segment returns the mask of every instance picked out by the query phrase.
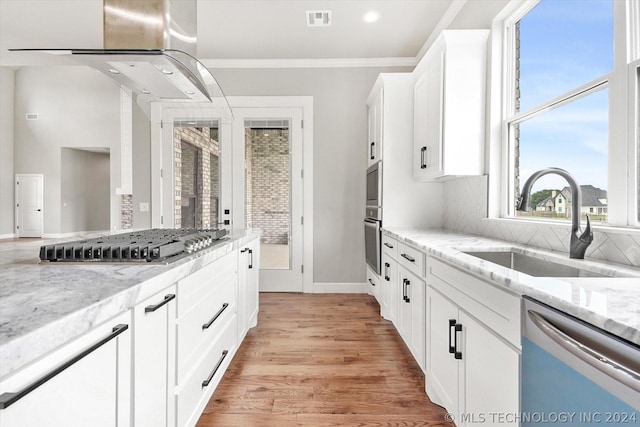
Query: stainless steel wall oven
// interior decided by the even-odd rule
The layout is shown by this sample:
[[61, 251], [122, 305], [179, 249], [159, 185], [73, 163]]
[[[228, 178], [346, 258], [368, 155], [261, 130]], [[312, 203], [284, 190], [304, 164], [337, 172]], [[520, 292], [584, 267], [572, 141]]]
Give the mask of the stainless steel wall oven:
[[366, 212], [364, 222], [365, 246], [365, 254], [367, 263], [378, 276], [380, 274], [381, 266], [381, 241], [382, 219], [382, 161], [379, 161], [368, 168], [366, 178]]

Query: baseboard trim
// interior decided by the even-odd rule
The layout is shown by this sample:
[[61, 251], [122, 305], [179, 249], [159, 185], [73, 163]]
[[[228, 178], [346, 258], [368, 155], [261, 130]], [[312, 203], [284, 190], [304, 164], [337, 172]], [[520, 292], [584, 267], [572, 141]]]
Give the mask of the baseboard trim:
[[365, 283], [313, 283], [313, 293], [358, 293], [367, 294], [367, 287]]
[[0, 234], [0, 239], [12, 239], [17, 237], [17, 235], [13, 233], [11, 234]]

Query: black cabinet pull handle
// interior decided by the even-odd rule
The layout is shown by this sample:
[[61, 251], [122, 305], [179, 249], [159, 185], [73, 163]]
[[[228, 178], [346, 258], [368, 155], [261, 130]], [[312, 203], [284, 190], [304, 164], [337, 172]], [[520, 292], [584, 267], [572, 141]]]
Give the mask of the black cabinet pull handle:
[[109, 335], [91, 346], [43, 376], [19, 391], [15, 392], [6, 392], [0, 395], [0, 409], [5, 409], [39, 387], [88, 355], [116, 337], [128, 329], [128, 324], [119, 324], [114, 327]]
[[403, 253], [404, 254], [401, 254], [402, 257], [413, 263], [415, 263], [415, 259], [412, 257], [408, 255]]
[[385, 242], [384, 245], [389, 248], [392, 249], [394, 248], [394, 246], [389, 244], [390, 243]]
[[421, 149], [421, 161], [420, 165], [421, 169], [425, 169], [428, 167], [426, 162], [425, 155], [427, 151], [428, 147], [427, 146], [423, 146]]
[[206, 323], [202, 325], [202, 329], [204, 330], [209, 328], [220, 316], [229, 305], [228, 303], [223, 303], [223, 304], [220, 310], [213, 316], [211, 320], [210, 320]]
[[409, 288], [410, 284], [411, 284], [409, 279], [403, 279], [406, 280], [406, 291], [405, 301], [406, 303], [410, 303], [410, 298], [409, 294], [410, 290]]
[[163, 306], [167, 304], [172, 300], [175, 299], [176, 295], [174, 294], [169, 294], [164, 297], [163, 301], [159, 303], [154, 305], [150, 305], [145, 307], [145, 313], [155, 312], [157, 310]]
[[207, 379], [205, 379], [202, 383], [202, 388], [207, 387], [210, 383], [218, 370], [226, 357], [228, 353], [228, 350], [224, 350], [221, 357], [218, 361], [213, 370], [210, 374]]
[[452, 342], [452, 328], [454, 328], [456, 324], [456, 319], [449, 319], [449, 333], [448, 331], [449, 339], [449, 353], [454, 354], [456, 350], [455, 346]]
[[454, 346], [455, 350], [454, 355], [455, 359], [460, 360], [462, 359], [462, 352], [458, 351], [457, 344], [458, 346], [457, 338], [457, 334], [462, 331], [462, 325], [458, 323], [456, 323], [454, 329]]
[[375, 142], [371, 142], [370, 153], [370, 158], [372, 161], [375, 157], [374, 146], [375, 148]]
[[390, 269], [390, 264], [385, 262], [385, 273], [384, 278], [386, 281], [390, 281], [390, 277], [388, 271], [389, 267]]
[[370, 279], [368, 279], [368, 280], [372, 286], [375, 286], [375, 283]]
[[248, 251], [249, 250], [248, 248], [244, 248], [240, 250], [240, 253], [244, 253]]
[[253, 268], [253, 251], [252, 249], [248, 249], [250, 259], [249, 262], [248, 268], [251, 269]]
[[[462, 353], [458, 351], [457, 344], [458, 346], [457, 338], [457, 334], [462, 331], [462, 325], [458, 323], [455, 319], [449, 319], [449, 353], [454, 354], [454, 358], [458, 360], [462, 359]], [[452, 331], [453, 333], [453, 346], [452, 343]], [[453, 327], [453, 332], [452, 330]]]

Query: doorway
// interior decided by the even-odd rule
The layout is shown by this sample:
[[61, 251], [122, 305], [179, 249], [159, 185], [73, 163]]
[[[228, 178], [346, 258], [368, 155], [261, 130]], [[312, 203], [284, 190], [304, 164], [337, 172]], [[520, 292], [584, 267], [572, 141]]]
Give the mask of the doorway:
[[304, 253], [303, 240], [303, 186], [302, 113], [301, 109], [267, 109], [262, 112], [271, 116], [262, 116], [258, 110], [247, 111], [248, 115], [242, 117], [244, 143], [243, 164], [244, 204], [243, 208], [245, 228], [256, 228], [262, 231], [260, 243], [260, 290], [279, 292], [303, 292], [303, 257]]
[[17, 237], [43, 237], [43, 224], [44, 214], [43, 210], [44, 200], [43, 186], [45, 177], [41, 174], [16, 174], [15, 179], [16, 218], [17, 222], [16, 227]]

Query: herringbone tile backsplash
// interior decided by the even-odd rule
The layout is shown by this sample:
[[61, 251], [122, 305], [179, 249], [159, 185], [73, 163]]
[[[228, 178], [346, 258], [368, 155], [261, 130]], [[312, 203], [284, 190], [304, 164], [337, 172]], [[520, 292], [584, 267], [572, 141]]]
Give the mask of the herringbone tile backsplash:
[[[459, 178], [444, 183], [444, 203], [443, 222], [444, 228], [533, 246], [543, 249], [569, 252], [570, 225], [558, 225], [546, 223], [536, 224], [522, 222], [493, 220], [487, 220], [487, 176], [474, 177]], [[594, 240], [586, 252], [586, 256], [611, 262], [640, 267], [640, 234], [635, 230], [613, 230], [610, 232], [594, 231]]]

